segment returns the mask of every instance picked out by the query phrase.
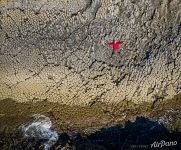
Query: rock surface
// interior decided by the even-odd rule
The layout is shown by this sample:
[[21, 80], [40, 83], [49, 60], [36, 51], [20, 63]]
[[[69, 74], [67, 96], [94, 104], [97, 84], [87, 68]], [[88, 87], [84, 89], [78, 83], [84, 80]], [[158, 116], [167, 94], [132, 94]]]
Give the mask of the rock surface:
[[[93, 104], [97, 102], [110, 103], [116, 104], [124, 100], [140, 103], [144, 101], [153, 102], [170, 98], [180, 93], [181, 89], [181, 4], [180, 0], [76, 0], [72, 1], [68, 0], [28, 0], [24, 1], [18, 0], [1, 0], [0, 5], [0, 99], [12, 98], [22, 102], [33, 100], [33, 101], [46, 99], [50, 101], [71, 104]], [[121, 52], [112, 56], [112, 49], [105, 43], [114, 40], [125, 40], [126, 46], [121, 48]]]

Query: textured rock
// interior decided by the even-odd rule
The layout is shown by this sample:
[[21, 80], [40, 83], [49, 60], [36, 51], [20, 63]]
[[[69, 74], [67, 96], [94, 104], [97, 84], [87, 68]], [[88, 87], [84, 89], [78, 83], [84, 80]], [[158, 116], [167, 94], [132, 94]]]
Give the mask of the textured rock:
[[[176, 95], [181, 91], [181, 19], [181, 2], [178, 0], [79, 0], [72, 1], [68, 0], [41, 0], [37, 1], [3, 0], [0, 3], [0, 68], [0, 99], [8, 98], [13, 98], [19, 101], [39, 100], [46, 99], [68, 104], [94, 104], [95, 102], [116, 103], [126, 100], [130, 100], [139, 103], [146, 101], [151, 102], [171, 98]], [[126, 47], [121, 47], [122, 51], [112, 56], [112, 49], [106, 45], [106, 42], [114, 40], [119, 40], [124, 39], [126, 42]]]

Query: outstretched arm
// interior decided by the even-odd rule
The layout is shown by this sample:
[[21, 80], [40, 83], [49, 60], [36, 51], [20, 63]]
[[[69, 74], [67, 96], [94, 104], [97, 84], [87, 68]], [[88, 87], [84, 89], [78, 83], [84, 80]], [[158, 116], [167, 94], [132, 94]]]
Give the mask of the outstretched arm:
[[117, 42], [117, 44], [125, 44], [125, 42], [124, 41], [121, 41]]
[[111, 42], [106, 43], [109, 45], [113, 45], [115, 43]]

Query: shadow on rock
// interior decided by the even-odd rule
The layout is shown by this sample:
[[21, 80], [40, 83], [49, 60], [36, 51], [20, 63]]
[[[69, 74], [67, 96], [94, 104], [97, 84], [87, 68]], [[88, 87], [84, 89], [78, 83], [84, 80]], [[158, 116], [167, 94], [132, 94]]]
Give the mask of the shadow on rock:
[[137, 150], [144, 149], [156, 149], [160, 148], [163, 149], [176, 150], [181, 149], [181, 133], [179, 132], [169, 132], [163, 125], [143, 117], [137, 117], [136, 121], [134, 122], [127, 121], [125, 124], [124, 128], [123, 128], [119, 126], [115, 126], [107, 128], [104, 128], [100, 129], [94, 133], [90, 134], [91, 135], [82, 136], [79, 134], [75, 135], [70, 138], [72, 144], [76, 150], [124, 150], [139, 149]]
[[[181, 140], [181, 133], [179, 132], [174, 132], [170, 133], [163, 125], [159, 124], [156, 122], [150, 121], [149, 119], [142, 117], [137, 117], [136, 121], [134, 122], [126, 121], [124, 129], [119, 126], [109, 127], [111, 128], [105, 128], [101, 129], [93, 134], [90, 135], [86, 138], [93, 144], [102, 146], [107, 150], [119, 150], [138, 149], [147, 149], [156, 148], [175, 149], [181, 149], [181, 144], [180, 146]], [[169, 142], [175, 142], [174, 144]], [[158, 144], [161, 143], [163, 144]]]

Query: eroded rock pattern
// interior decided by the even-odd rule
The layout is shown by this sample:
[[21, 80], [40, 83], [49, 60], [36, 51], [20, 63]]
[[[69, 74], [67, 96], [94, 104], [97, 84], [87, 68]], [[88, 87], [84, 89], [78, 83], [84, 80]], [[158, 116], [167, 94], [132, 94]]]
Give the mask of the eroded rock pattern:
[[[68, 104], [92, 104], [96, 102], [115, 103], [125, 100], [130, 100], [139, 103], [143, 101], [155, 101], [161, 99], [171, 98], [181, 91], [181, 8], [181, 4], [180, 0], [73, 0], [28, 0], [24, 1], [18, 0], [0, 0], [0, 68], [0, 99], [11, 98], [21, 101], [38, 100], [46, 99]], [[121, 52], [112, 56], [112, 49], [105, 43], [114, 40], [126, 40], [126, 46], [121, 48]]]

